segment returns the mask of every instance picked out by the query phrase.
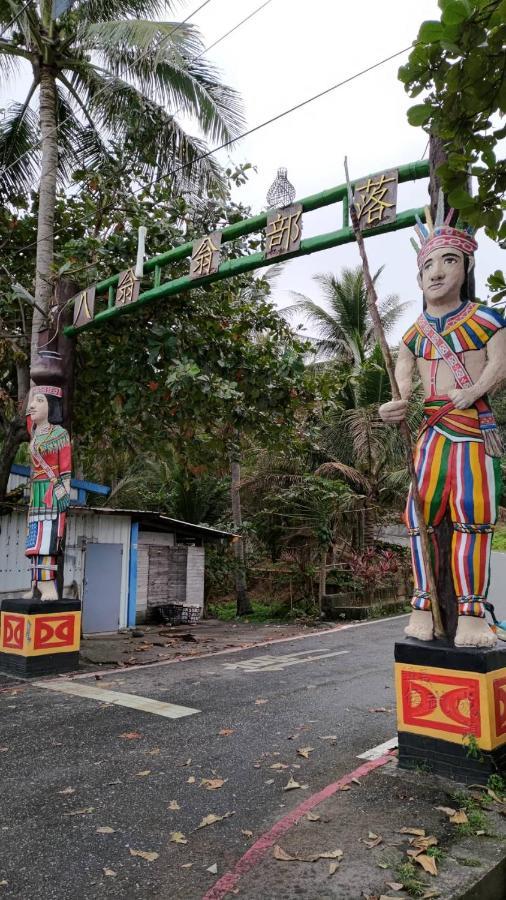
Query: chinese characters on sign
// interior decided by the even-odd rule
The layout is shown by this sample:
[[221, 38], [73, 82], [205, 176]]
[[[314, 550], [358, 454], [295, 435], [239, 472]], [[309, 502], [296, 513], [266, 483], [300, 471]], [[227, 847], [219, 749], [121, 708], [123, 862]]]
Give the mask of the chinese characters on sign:
[[135, 273], [133, 269], [129, 269], [120, 273], [118, 283], [115, 299], [115, 307], [124, 306], [136, 301], [139, 295], [140, 287], [140, 279], [135, 277]]
[[397, 170], [391, 170], [367, 178], [365, 182], [355, 185], [354, 194], [354, 201], [358, 216], [361, 229], [373, 228], [396, 220], [396, 213], [398, 174]]
[[74, 310], [73, 325], [76, 327], [86, 324], [94, 318], [95, 294], [95, 286], [84, 290], [75, 296], [74, 301]]
[[267, 216], [265, 257], [270, 258], [296, 251], [300, 248], [302, 228], [302, 205], [298, 203], [281, 209], [270, 211]]
[[200, 278], [217, 273], [220, 263], [221, 255], [220, 251], [221, 245], [221, 232], [215, 232], [205, 237], [198, 239], [193, 243], [191, 260], [190, 265], [190, 278]]

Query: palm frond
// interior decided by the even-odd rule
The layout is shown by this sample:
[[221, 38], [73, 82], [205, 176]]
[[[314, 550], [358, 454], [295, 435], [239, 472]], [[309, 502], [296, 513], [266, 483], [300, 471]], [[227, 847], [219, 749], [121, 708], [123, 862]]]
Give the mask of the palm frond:
[[0, 174], [0, 195], [4, 201], [10, 197], [28, 193], [34, 186], [37, 173], [39, 160], [38, 139], [39, 135], [37, 113], [28, 105], [36, 87], [35, 81], [31, 87], [25, 103], [13, 103], [7, 108], [4, 119], [0, 123], [0, 159], [2, 164]]
[[171, 0], [78, 0], [72, 6], [71, 14], [74, 20], [85, 22], [96, 21], [106, 21], [117, 18], [118, 16], [156, 18], [164, 12], [168, 10], [172, 11], [180, 4]]
[[366, 493], [370, 490], [370, 482], [368, 478], [354, 467], [338, 461], [332, 461], [323, 464], [316, 469], [315, 474], [327, 478], [341, 477], [354, 486], [359, 488]]

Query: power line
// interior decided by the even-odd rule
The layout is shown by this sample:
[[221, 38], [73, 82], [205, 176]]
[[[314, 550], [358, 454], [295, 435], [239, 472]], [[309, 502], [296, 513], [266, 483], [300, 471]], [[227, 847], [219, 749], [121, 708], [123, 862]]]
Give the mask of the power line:
[[[374, 70], [412, 49], [413, 44], [363, 69], [287, 109], [244, 132], [240, 135], [224, 142], [198, 156], [193, 160], [178, 167], [138, 188], [132, 192], [132, 196], [146, 190], [169, 177], [176, 175], [200, 161], [209, 157], [215, 153], [226, 148], [240, 140], [257, 132], [263, 128], [306, 106], [337, 89]], [[23, 250], [27, 250], [38, 245], [38, 243], [50, 238], [42, 238], [27, 245]], [[112, 208], [116, 204], [110, 204], [102, 209], [102, 213]], [[64, 229], [60, 229], [53, 233], [53, 237]]]
[[[180, 22], [167, 34], [160, 41], [156, 49], [159, 51], [166, 41], [174, 34], [195, 15], [213, 1], [211, 0], [206, 0], [202, 4], [190, 13], [185, 19]], [[2, 171], [6, 173], [18, 163], [26, 156], [42, 145], [42, 139], [34, 146], [25, 151], [19, 156]], [[122, 77], [129, 73], [133, 67], [138, 65], [148, 54], [152, 52], [152, 48], [148, 47], [145, 51], [138, 56], [125, 70]], [[93, 101], [108, 89], [108, 85], [104, 85], [94, 96]], [[48, 133], [55, 135], [65, 122], [62, 121]], [[24, 8], [30, 4], [31, 0], [29, 0]], [[17, 18], [22, 13], [18, 13]]]
[[0, 34], [0, 40], [9, 29], [20, 17], [27, 8], [31, 4], [32, 0], [28, 0], [19, 11], [13, 18], [4, 28]]

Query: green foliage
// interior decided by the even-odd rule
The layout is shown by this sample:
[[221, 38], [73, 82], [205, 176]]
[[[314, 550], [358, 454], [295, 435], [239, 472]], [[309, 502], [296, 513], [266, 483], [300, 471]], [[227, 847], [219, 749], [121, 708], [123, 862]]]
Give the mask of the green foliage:
[[[484, 226], [489, 237], [506, 239], [506, 224], [504, 220], [504, 194], [506, 187], [506, 162], [496, 155], [499, 143], [506, 135], [506, 128], [501, 118], [506, 112], [506, 85], [504, 69], [504, 47], [506, 40], [506, 0], [439, 0], [442, 20], [423, 22], [407, 64], [400, 68], [399, 76], [411, 98], [424, 94], [423, 102], [412, 106], [408, 112], [409, 123], [441, 138], [449, 159], [437, 169], [450, 204], [460, 211], [462, 218], [476, 227]], [[467, 190], [469, 173], [476, 177], [478, 188], [477, 196], [472, 198]]]
[[[202, 141], [189, 135], [176, 119], [176, 112], [195, 118], [205, 138], [217, 143], [235, 138], [245, 124], [238, 94], [222, 82], [215, 68], [204, 58], [202, 40], [194, 24], [152, 20], [177, 4], [150, 0], [131, 0], [126, 6], [113, 0], [75, 5], [56, 19], [52, 19], [52, 0], [45, 0], [27, 11], [22, 0], [0, 4], [0, 26], [4, 35], [0, 45], [0, 72], [13, 74], [23, 59], [32, 64], [33, 79], [24, 102], [10, 104], [0, 125], [0, 155], [3, 163], [0, 192], [4, 200], [29, 194], [39, 169], [39, 122], [35, 107], [42, 71], [49, 72], [56, 87], [55, 125], [58, 129], [58, 155], [60, 176], [65, 182], [73, 170], [84, 165], [94, 166], [108, 158], [112, 136], [124, 147], [130, 159], [140, 166], [143, 179], [169, 172], [176, 164], [186, 168], [178, 180], [180, 187], [206, 188], [211, 184], [223, 183], [222, 173], [212, 158], [198, 159], [206, 148]], [[139, 125], [142, 121], [142, 137], [139, 141]]]
[[469, 734], [464, 736], [463, 741], [463, 745], [465, 749], [466, 755], [469, 759], [473, 759], [481, 762], [484, 761], [484, 758], [476, 737], [474, 734]]
[[405, 862], [396, 866], [395, 871], [396, 879], [402, 884], [404, 889], [411, 897], [416, 898], [422, 897], [427, 890], [427, 885], [419, 878], [419, 871], [412, 862]]
[[506, 552], [506, 530], [504, 526], [500, 526], [494, 533], [492, 543], [492, 549], [496, 551]]
[[[245, 617], [241, 615], [241, 622], [253, 622], [257, 623], [266, 622], [283, 619], [287, 618], [287, 609], [283, 604], [277, 603], [267, 603], [251, 600], [252, 612]], [[211, 604], [208, 609], [209, 615], [222, 621], [231, 621], [237, 618], [236, 604], [235, 601], [228, 601], [217, 604]]]
[[504, 274], [501, 270], [497, 270], [490, 275], [487, 281], [487, 284], [492, 293], [495, 295], [493, 299], [494, 304], [506, 299], [506, 282]]

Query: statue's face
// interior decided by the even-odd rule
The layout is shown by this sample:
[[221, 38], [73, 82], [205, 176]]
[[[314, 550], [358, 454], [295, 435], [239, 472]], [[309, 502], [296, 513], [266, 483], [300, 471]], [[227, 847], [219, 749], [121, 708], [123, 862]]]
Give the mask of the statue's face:
[[460, 290], [466, 278], [464, 255], [461, 251], [452, 248], [442, 247], [432, 251], [425, 261], [419, 276], [419, 281], [426, 301], [435, 303], [454, 299], [459, 302], [460, 296]]
[[29, 404], [27, 412], [31, 416], [32, 422], [36, 425], [48, 423], [48, 401], [46, 395], [35, 391], [32, 395]]

